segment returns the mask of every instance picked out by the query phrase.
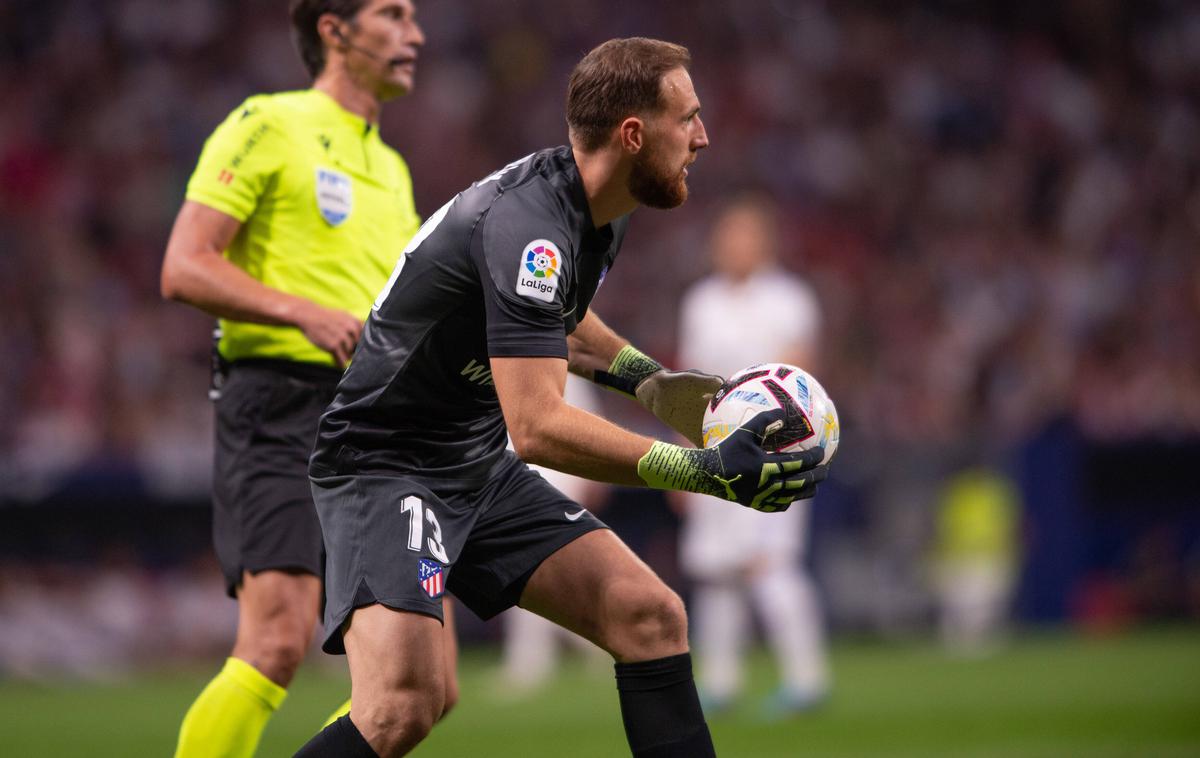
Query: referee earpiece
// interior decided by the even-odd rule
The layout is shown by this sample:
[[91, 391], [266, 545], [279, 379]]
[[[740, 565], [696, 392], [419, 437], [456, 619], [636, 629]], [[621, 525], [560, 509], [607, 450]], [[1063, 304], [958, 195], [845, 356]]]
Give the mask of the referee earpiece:
[[346, 36], [342, 29], [341, 25], [334, 28], [334, 35], [345, 45], [349, 48], [361, 53], [370, 58], [376, 60], [383, 60], [382, 56], [355, 44]]

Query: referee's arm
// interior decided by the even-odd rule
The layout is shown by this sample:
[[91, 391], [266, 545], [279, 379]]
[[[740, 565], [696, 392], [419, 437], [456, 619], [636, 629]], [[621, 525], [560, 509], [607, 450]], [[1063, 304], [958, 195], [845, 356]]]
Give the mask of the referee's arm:
[[243, 224], [232, 216], [194, 201], [185, 200], [175, 221], [165, 254], [161, 276], [161, 293], [164, 298], [185, 302], [218, 317], [232, 320], [299, 328], [313, 344], [331, 354], [339, 366], [344, 366], [352, 355], [362, 327], [361, 322], [351, 314], [339, 310], [326, 308], [310, 301], [266, 286], [226, 259], [224, 254]]

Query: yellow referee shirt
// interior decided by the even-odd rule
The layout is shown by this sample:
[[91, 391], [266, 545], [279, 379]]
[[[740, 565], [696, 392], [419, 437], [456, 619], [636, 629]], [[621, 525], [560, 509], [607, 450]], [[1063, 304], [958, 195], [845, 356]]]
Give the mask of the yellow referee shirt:
[[[233, 112], [208, 138], [187, 188], [186, 197], [236, 218], [244, 224], [225, 254], [228, 259], [267, 286], [366, 318], [377, 294], [387, 280], [403, 248], [419, 227], [408, 168], [398, 153], [383, 143], [376, 129], [319, 90], [252, 96]], [[222, 320], [219, 350], [226, 359], [269, 358], [333, 365], [333, 356], [310, 343], [298, 328]]]

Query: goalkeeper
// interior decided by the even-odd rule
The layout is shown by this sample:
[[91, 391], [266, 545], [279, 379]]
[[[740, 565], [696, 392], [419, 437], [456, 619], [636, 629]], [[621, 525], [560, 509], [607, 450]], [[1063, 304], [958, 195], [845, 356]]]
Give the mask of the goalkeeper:
[[783, 412], [761, 414], [714, 448], [699, 451], [641, 437], [562, 401], [567, 369], [638, 398], [688, 439], [697, 440], [704, 406], [721, 381], [717, 377], [671, 372], [630, 346], [588, 309], [596, 289], [617, 255], [632, 211], [640, 205], [672, 209], [687, 198], [687, 168], [708, 143], [690, 76], [687, 49], [665, 42], [638, 38], [608, 41], [587, 54], [571, 75], [567, 99], [570, 145], [539, 151], [475, 183], [433, 214], [410, 242], [366, 324], [358, 351], [320, 423], [309, 474], [327, 551], [324, 649], [348, 654], [355, 708], [301, 748], [300, 756], [405, 755], [426, 736], [442, 710], [445, 659], [441, 629], [443, 593], [449, 591], [484, 619], [517, 604], [591, 640], [616, 659], [616, 682], [628, 744], [638, 758], [702, 758], [715, 754], [692, 679], [684, 608], [679, 598], [600, 521], [553, 488], [504, 447], [508, 433], [520, 457], [532, 463], [610, 483], [704, 492], [760, 510], [778, 510], [812, 494], [825, 469], [814, 468], [824, 451], [789, 454], [765, 453], [761, 441]]

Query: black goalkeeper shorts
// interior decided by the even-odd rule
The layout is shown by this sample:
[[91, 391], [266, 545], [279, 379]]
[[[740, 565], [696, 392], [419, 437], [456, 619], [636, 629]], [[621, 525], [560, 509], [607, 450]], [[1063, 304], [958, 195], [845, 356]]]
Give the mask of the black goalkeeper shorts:
[[576, 538], [606, 525], [529, 468], [511, 452], [506, 452], [483, 487], [469, 492], [437, 491], [402, 476], [346, 475], [313, 479], [312, 489], [325, 540], [327, 553], [324, 651], [344, 654], [341, 627], [353, 609], [378, 603], [391, 608], [429, 615], [442, 620], [442, 594], [451, 592], [480, 618], [487, 619], [517, 604], [530, 576], [545, 559]]
[[308, 478], [308, 459], [313, 449], [319, 417], [331, 401], [342, 372], [331, 367], [285, 361], [255, 359], [233, 363], [216, 399], [216, 436], [213, 489], [213, 529], [215, 549], [222, 568], [228, 594], [235, 596], [245, 570], [253, 574], [268, 569], [291, 570], [322, 576], [323, 545]]

